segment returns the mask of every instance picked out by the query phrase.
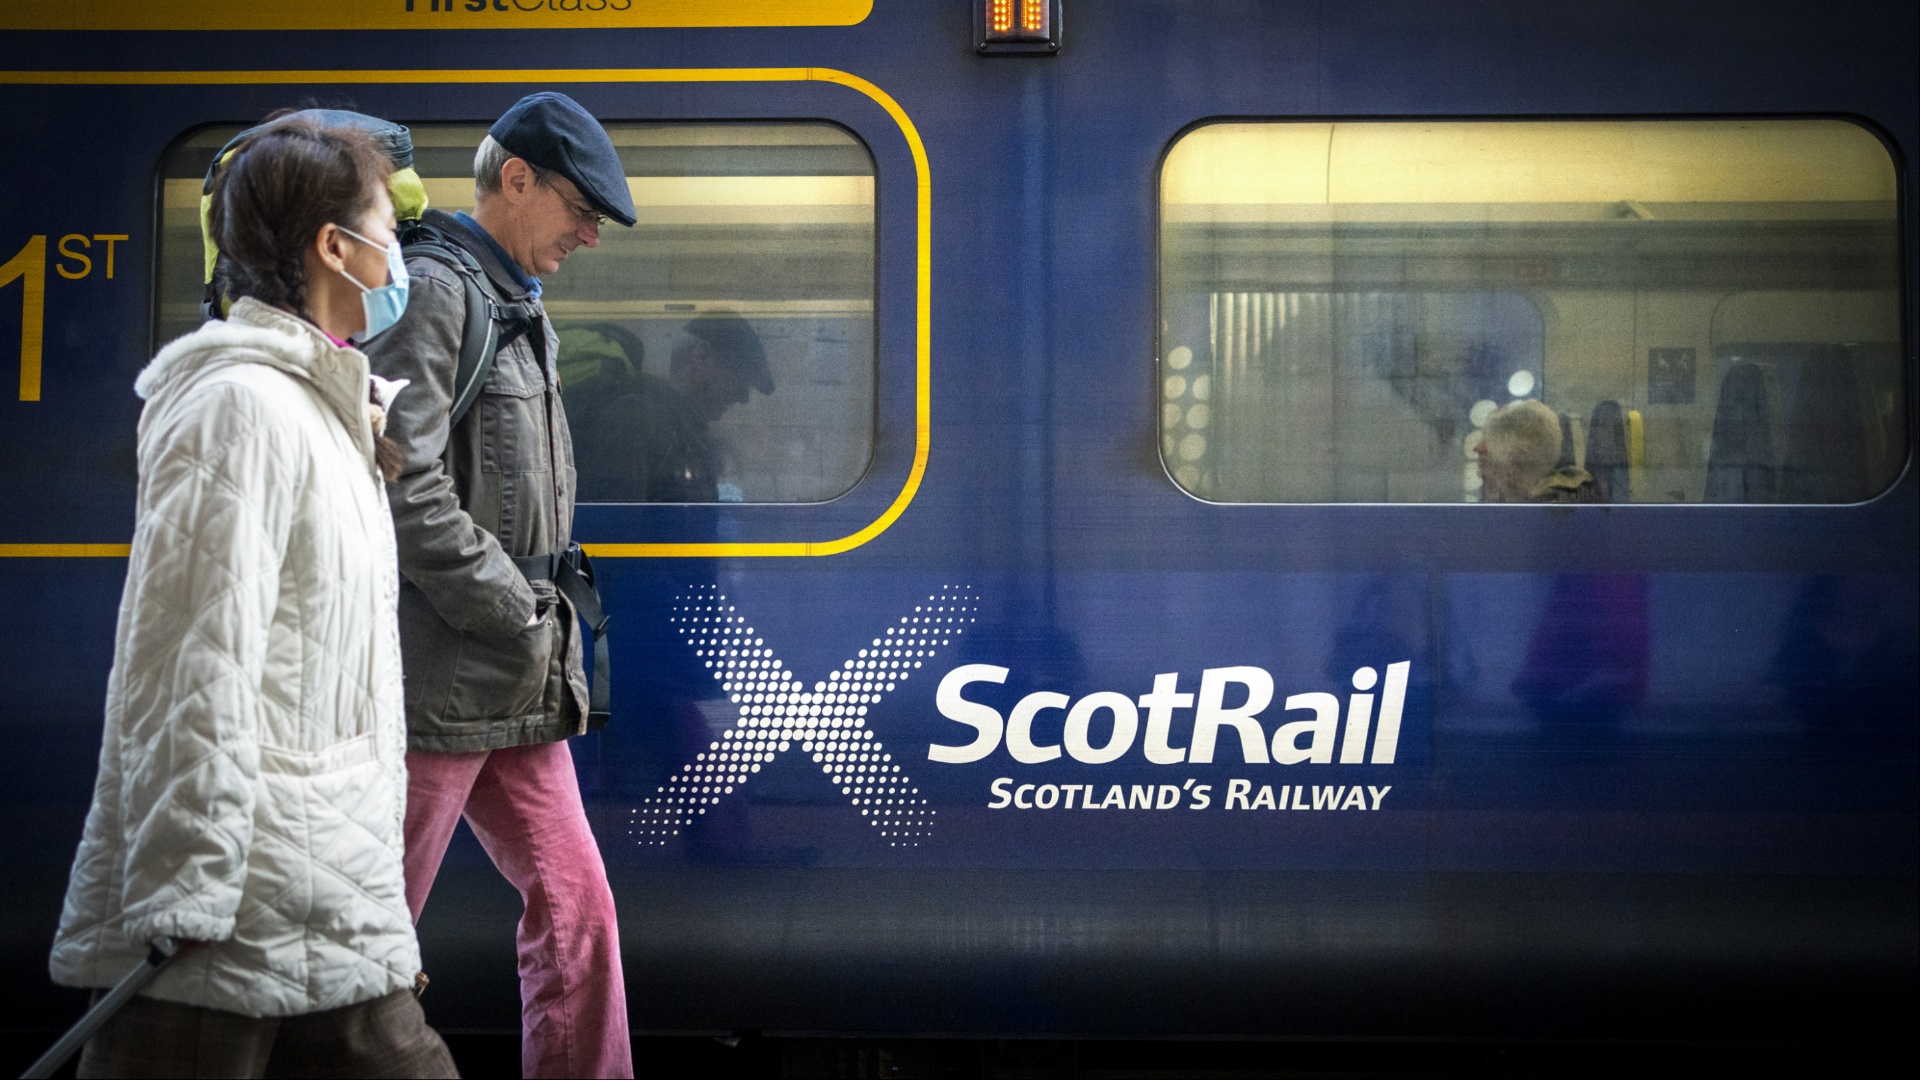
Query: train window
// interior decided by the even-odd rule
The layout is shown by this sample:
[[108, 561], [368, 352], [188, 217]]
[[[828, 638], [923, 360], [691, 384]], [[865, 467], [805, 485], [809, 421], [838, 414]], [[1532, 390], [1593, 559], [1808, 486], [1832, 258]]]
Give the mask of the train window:
[[1170, 476], [1191, 495], [1220, 502], [1852, 502], [1872, 497], [1896, 478], [1909, 453], [1899, 313], [1900, 266], [1894, 165], [1872, 134], [1839, 120], [1213, 124], [1195, 128], [1170, 147], [1161, 174], [1161, 335], [1156, 386], [1161, 452]]
[[[563, 394], [573, 431], [582, 502], [816, 502], [835, 498], [857, 484], [871, 457], [875, 417], [874, 284], [874, 164], [864, 145], [842, 128], [827, 123], [609, 124], [608, 129], [625, 165], [639, 220], [635, 228], [605, 227], [597, 250], [579, 252], [543, 283], [545, 304], [557, 330]], [[163, 163], [156, 334], [164, 341], [198, 326], [202, 268], [197, 212], [202, 180], [212, 155], [239, 127], [201, 129], [176, 145]], [[487, 129], [481, 125], [414, 124], [415, 163], [435, 209], [471, 210], [473, 154]]]

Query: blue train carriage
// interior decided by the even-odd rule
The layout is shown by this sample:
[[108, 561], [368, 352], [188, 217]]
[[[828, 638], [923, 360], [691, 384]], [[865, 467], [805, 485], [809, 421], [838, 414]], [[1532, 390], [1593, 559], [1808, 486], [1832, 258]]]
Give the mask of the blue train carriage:
[[[1873, 1037], [1916, 989], [1916, 533], [1913, 370], [1914, 13], [1895, 4], [1616, 7], [996, 2], [589, 3], [25, 4], [0, 12], [0, 122], [9, 137], [0, 256], [0, 375], [18, 358], [18, 393], [0, 399], [6, 643], [7, 986], [21, 1024], [59, 1024], [74, 1003], [36, 988], [91, 781], [133, 490], [134, 375], [156, 345], [198, 324], [200, 184], [216, 148], [272, 107], [317, 100], [407, 122], [432, 205], [470, 206], [472, 153], [488, 122], [525, 91], [562, 88], [607, 121], [640, 214], [546, 282], [581, 467], [578, 530], [599, 561], [613, 619], [617, 723], [573, 746], [621, 911], [636, 1030], [1119, 1036]], [[442, 1026], [513, 1028], [512, 893], [463, 839], [420, 926]], [[767, 381], [711, 414], [681, 409], [690, 323], [743, 320]], [[1551, 424], [1537, 485], [1491, 476], [1501, 416]]]

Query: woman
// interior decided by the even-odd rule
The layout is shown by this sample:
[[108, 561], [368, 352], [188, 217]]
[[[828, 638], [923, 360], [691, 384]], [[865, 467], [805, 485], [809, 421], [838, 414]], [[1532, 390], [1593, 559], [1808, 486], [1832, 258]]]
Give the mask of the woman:
[[90, 1041], [80, 1063], [80, 1076], [455, 1076], [451, 1060], [411, 994], [421, 965], [405, 897], [401, 857], [405, 750], [396, 617], [396, 550], [380, 470], [399, 456], [379, 435], [385, 417], [364, 356], [345, 340], [372, 336], [396, 319], [406, 297], [383, 153], [364, 133], [292, 115], [263, 127], [226, 160], [215, 180], [208, 220], [235, 301], [228, 315], [166, 346], [141, 375], [137, 522], [109, 685], [99, 777], [51, 960], [57, 983], [105, 988], [135, 966], [157, 936], [195, 943]]

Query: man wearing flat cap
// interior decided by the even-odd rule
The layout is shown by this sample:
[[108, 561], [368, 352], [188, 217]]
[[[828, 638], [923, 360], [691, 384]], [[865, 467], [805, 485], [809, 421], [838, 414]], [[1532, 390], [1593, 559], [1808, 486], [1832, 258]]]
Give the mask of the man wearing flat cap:
[[[540, 301], [541, 283], [580, 247], [595, 247], [606, 219], [631, 227], [636, 218], [619, 156], [599, 122], [565, 94], [537, 93], [520, 100], [495, 123], [475, 156], [476, 204], [471, 215], [429, 211], [407, 243], [412, 293], [402, 321], [364, 347], [379, 375], [412, 380], [388, 417], [388, 432], [407, 453], [402, 475], [389, 488], [404, 581], [399, 606], [409, 744], [404, 864], [409, 905], [417, 922], [456, 824], [463, 815], [495, 864], [524, 897], [518, 944], [523, 1007], [522, 1070], [527, 1077], [633, 1075], [615, 911], [603, 863], [587, 821], [566, 740], [604, 718], [604, 702], [590, 700], [575, 607], [556, 567], [570, 548], [576, 467], [556, 369], [557, 339]], [[498, 338], [490, 370], [466, 392], [458, 380], [463, 342], [476, 334]]]
[[673, 344], [665, 378], [643, 373], [626, 383], [621, 393], [597, 404], [579, 441], [590, 449], [583, 462], [579, 485], [587, 500], [611, 502], [721, 502], [718, 480], [720, 462], [708, 427], [734, 405], [746, 403], [752, 390], [769, 395], [775, 390], [762, 342], [746, 320], [731, 312], [711, 312], [689, 321]]

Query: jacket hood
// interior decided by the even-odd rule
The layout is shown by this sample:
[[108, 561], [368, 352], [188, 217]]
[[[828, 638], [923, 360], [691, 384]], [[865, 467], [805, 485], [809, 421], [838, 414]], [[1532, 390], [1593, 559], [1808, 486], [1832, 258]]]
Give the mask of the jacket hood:
[[335, 346], [321, 331], [306, 321], [247, 297], [236, 303], [225, 321], [214, 320], [163, 347], [135, 380], [134, 392], [152, 405], [163, 405], [207, 375], [240, 364], [259, 364], [274, 368], [308, 385], [340, 419], [369, 463], [373, 461], [373, 434], [367, 407], [369, 372], [365, 356], [355, 348]]

